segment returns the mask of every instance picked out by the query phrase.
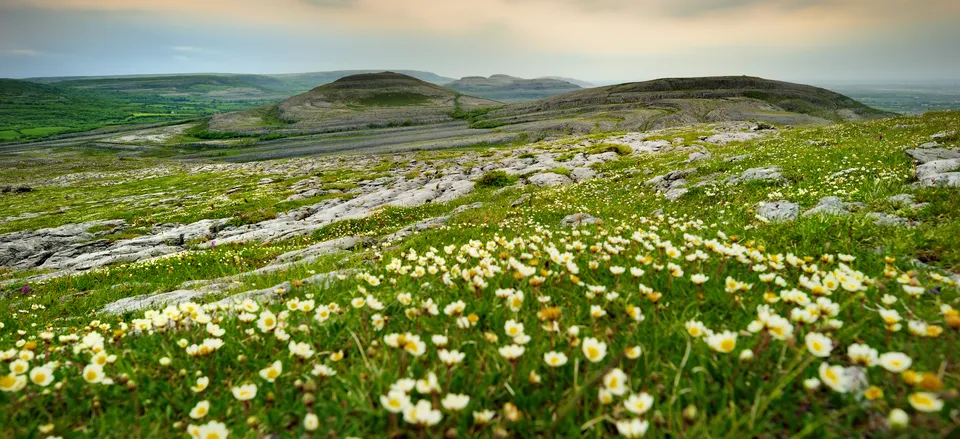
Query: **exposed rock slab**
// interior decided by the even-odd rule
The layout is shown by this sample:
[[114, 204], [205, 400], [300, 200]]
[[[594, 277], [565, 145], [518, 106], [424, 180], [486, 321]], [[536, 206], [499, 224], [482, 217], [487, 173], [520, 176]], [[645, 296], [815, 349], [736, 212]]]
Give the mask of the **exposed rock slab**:
[[803, 213], [804, 216], [817, 215], [826, 215], [843, 216], [851, 214], [853, 210], [856, 210], [865, 207], [862, 203], [857, 202], [849, 203], [843, 201], [838, 197], [834, 196], [822, 197], [816, 206]]
[[935, 161], [954, 159], [960, 158], [960, 151], [950, 149], [936, 148], [925, 148], [921, 149], [913, 149], [907, 150], [904, 152], [922, 164], [924, 164]]
[[571, 178], [564, 175], [548, 172], [537, 174], [528, 178], [529, 182], [539, 187], [551, 187], [569, 184], [574, 182]]
[[793, 220], [799, 216], [800, 209], [798, 204], [785, 200], [770, 202], [761, 202], [756, 206], [757, 214], [772, 222], [781, 222]]
[[744, 171], [738, 176], [731, 176], [727, 179], [727, 183], [732, 185], [756, 181], [769, 182], [782, 182], [786, 180], [782, 175], [778, 166], [771, 166], [769, 167], [764, 167], [750, 168]]
[[597, 224], [602, 223], [602, 220], [586, 213], [578, 213], [576, 214], [568, 215], [561, 220], [561, 226], [567, 226], [576, 227], [589, 224]]

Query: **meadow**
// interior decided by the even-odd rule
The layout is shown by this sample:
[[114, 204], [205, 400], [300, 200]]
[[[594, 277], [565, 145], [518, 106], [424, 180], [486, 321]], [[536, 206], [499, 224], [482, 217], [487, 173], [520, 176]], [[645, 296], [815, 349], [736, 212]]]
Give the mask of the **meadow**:
[[[773, 134], [742, 142], [702, 143], [710, 126], [664, 129], [648, 140], [682, 140], [711, 152], [711, 157], [689, 164], [689, 150], [640, 154], [617, 142], [617, 134], [566, 136], [524, 145], [387, 154], [362, 165], [359, 156], [342, 155], [342, 170], [327, 173], [325, 184], [349, 188], [384, 176], [410, 172], [411, 162], [441, 171], [452, 162], [479, 166], [501, 152], [518, 159], [544, 154], [618, 154], [619, 159], [593, 165], [598, 178], [554, 188], [523, 184], [530, 176], [491, 175], [469, 195], [445, 203], [383, 208], [366, 217], [335, 222], [306, 237], [240, 245], [198, 241], [190, 252], [120, 264], [45, 281], [26, 281], [37, 272], [0, 272], [0, 437], [950, 437], [960, 431], [960, 194], [956, 188], [916, 186], [915, 165], [903, 150], [928, 142], [933, 134], [960, 129], [960, 111], [825, 126], [778, 128]], [[120, 215], [105, 200], [165, 191], [174, 185], [185, 200], [178, 204], [143, 206], [129, 218], [144, 227], [130, 233], [147, 233], [149, 224], [222, 217], [226, 213], [253, 221], [286, 204], [300, 178], [260, 170], [261, 176], [230, 174], [231, 170], [193, 170], [167, 158], [86, 157], [106, 164], [101, 174], [74, 179], [65, 159], [81, 152], [62, 151], [62, 162], [33, 157], [50, 175], [32, 181], [40, 194], [53, 189], [69, 194], [37, 210], [64, 207], [64, 215], [43, 225], [112, 218]], [[378, 240], [374, 245], [331, 254], [278, 271], [235, 278], [236, 286], [203, 299], [119, 314], [99, 313], [104, 304], [128, 296], [176, 290], [186, 283], [227, 278], [270, 264], [280, 254], [339, 237], [364, 236]], [[861, 209], [835, 215], [801, 215], [790, 221], [776, 221], [758, 214], [763, 204], [788, 199], [808, 211], [826, 196], [862, 203]], [[689, 171], [690, 190], [672, 202], [645, 181], [681, 168]], [[454, 214], [445, 224], [392, 240], [380, 238], [456, 208], [481, 202], [481, 206]], [[756, 167], [779, 166], [783, 179], [729, 184], [726, 178]], [[34, 193], [2, 195], [7, 217], [25, 213], [42, 200]], [[877, 225], [868, 212], [885, 212], [909, 220], [914, 226]], [[166, 168], [169, 172], [131, 183], [120, 176]], [[24, 171], [3, 167], [0, 182], [25, 179]], [[902, 207], [889, 200], [904, 193], [917, 203]], [[4, 232], [28, 227], [24, 219], [2, 225]], [[270, 301], [241, 293], [265, 288]], [[273, 184], [251, 184], [265, 175], [273, 176]], [[301, 161], [266, 162], [296, 167]]]

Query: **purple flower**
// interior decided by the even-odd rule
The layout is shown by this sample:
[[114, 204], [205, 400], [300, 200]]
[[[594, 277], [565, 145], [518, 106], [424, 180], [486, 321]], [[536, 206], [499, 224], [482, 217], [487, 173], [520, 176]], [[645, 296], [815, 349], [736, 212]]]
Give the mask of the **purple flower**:
[[23, 285], [20, 289], [22, 294], [28, 294], [31, 290], [31, 288], [27, 285]]

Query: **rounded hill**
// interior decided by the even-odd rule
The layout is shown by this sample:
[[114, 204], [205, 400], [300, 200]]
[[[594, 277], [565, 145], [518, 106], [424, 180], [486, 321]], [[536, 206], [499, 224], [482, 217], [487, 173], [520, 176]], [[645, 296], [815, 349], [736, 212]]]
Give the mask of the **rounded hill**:
[[433, 123], [453, 120], [451, 114], [458, 110], [467, 111], [485, 107], [500, 106], [498, 102], [473, 97], [403, 74], [391, 72], [353, 74], [289, 98], [266, 110], [261, 109], [215, 117], [211, 122], [211, 129], [227, 131], [240, 131], [264, 126], [262, 114], [270, 114], [274, 121], [290, 125], [288, 129], [316, 131], [337, 131], [360, 128]]

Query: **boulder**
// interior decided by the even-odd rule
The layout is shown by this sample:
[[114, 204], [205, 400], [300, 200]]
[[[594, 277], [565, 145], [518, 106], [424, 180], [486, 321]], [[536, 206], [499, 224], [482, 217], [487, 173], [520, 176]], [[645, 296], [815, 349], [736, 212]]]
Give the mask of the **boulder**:
[[731, 176], [727, 179], [727, 183], [732, 185], [754, 181], [773, 182], [781, 182], [785, 181], [780, 171], [780, 168], [776, 166], [772, 166], [768, 167], [764, 167], [750, 168], [746, 170], [739, 176]]
[[573, 183], [573, 180], [566, 176], [550, 172], [536, 174], [528, 178], [529, 182], [539, 187], [550, 187], [564, 185]]
[[919, 223], [900, 217], [885, 213], [872, 212], [866, 214], [866, 217], [874, 219], [873, 224], [880, 226], [890, 226], [913, 227]]
[[960, 158], [960, 151], [940, 148], [927, 148], [923, 149], [915, 149], [907, 150], [904, 152], [922, 164], [925, 164], [934, 161], [954, 159]]
[[772, 222], [780, 222], [794, 220], [799, 214], [799, 204], [784, 200], [778, 200], [780, 201], [768, 202], [761, 202], [756, 206], [757, 214]]
[[602, 220], [591, 215], [584, 213], [578, 213], [576, 214], [568, 215], [561, 220], [561, 226], [569, 226], [576, 227], [588, 224], [598, 224], [603, 222]]
[[817, 205], [803, 213], [804, 216], [817, 215], [828, 215], [843, 216], [851, 214], [851, 210], [855, 210], [863, 207], [864, 205], [858, 202], [850, 203], [842, 201], [839, 197], [833, 196], [828, 196], [820, 199]]
[[583, 167], [574, 168], [571, 172], [571, 176], [575, 182], [580, 182], [588, 180], [593, 178], [598, 174], [592, 169]]

